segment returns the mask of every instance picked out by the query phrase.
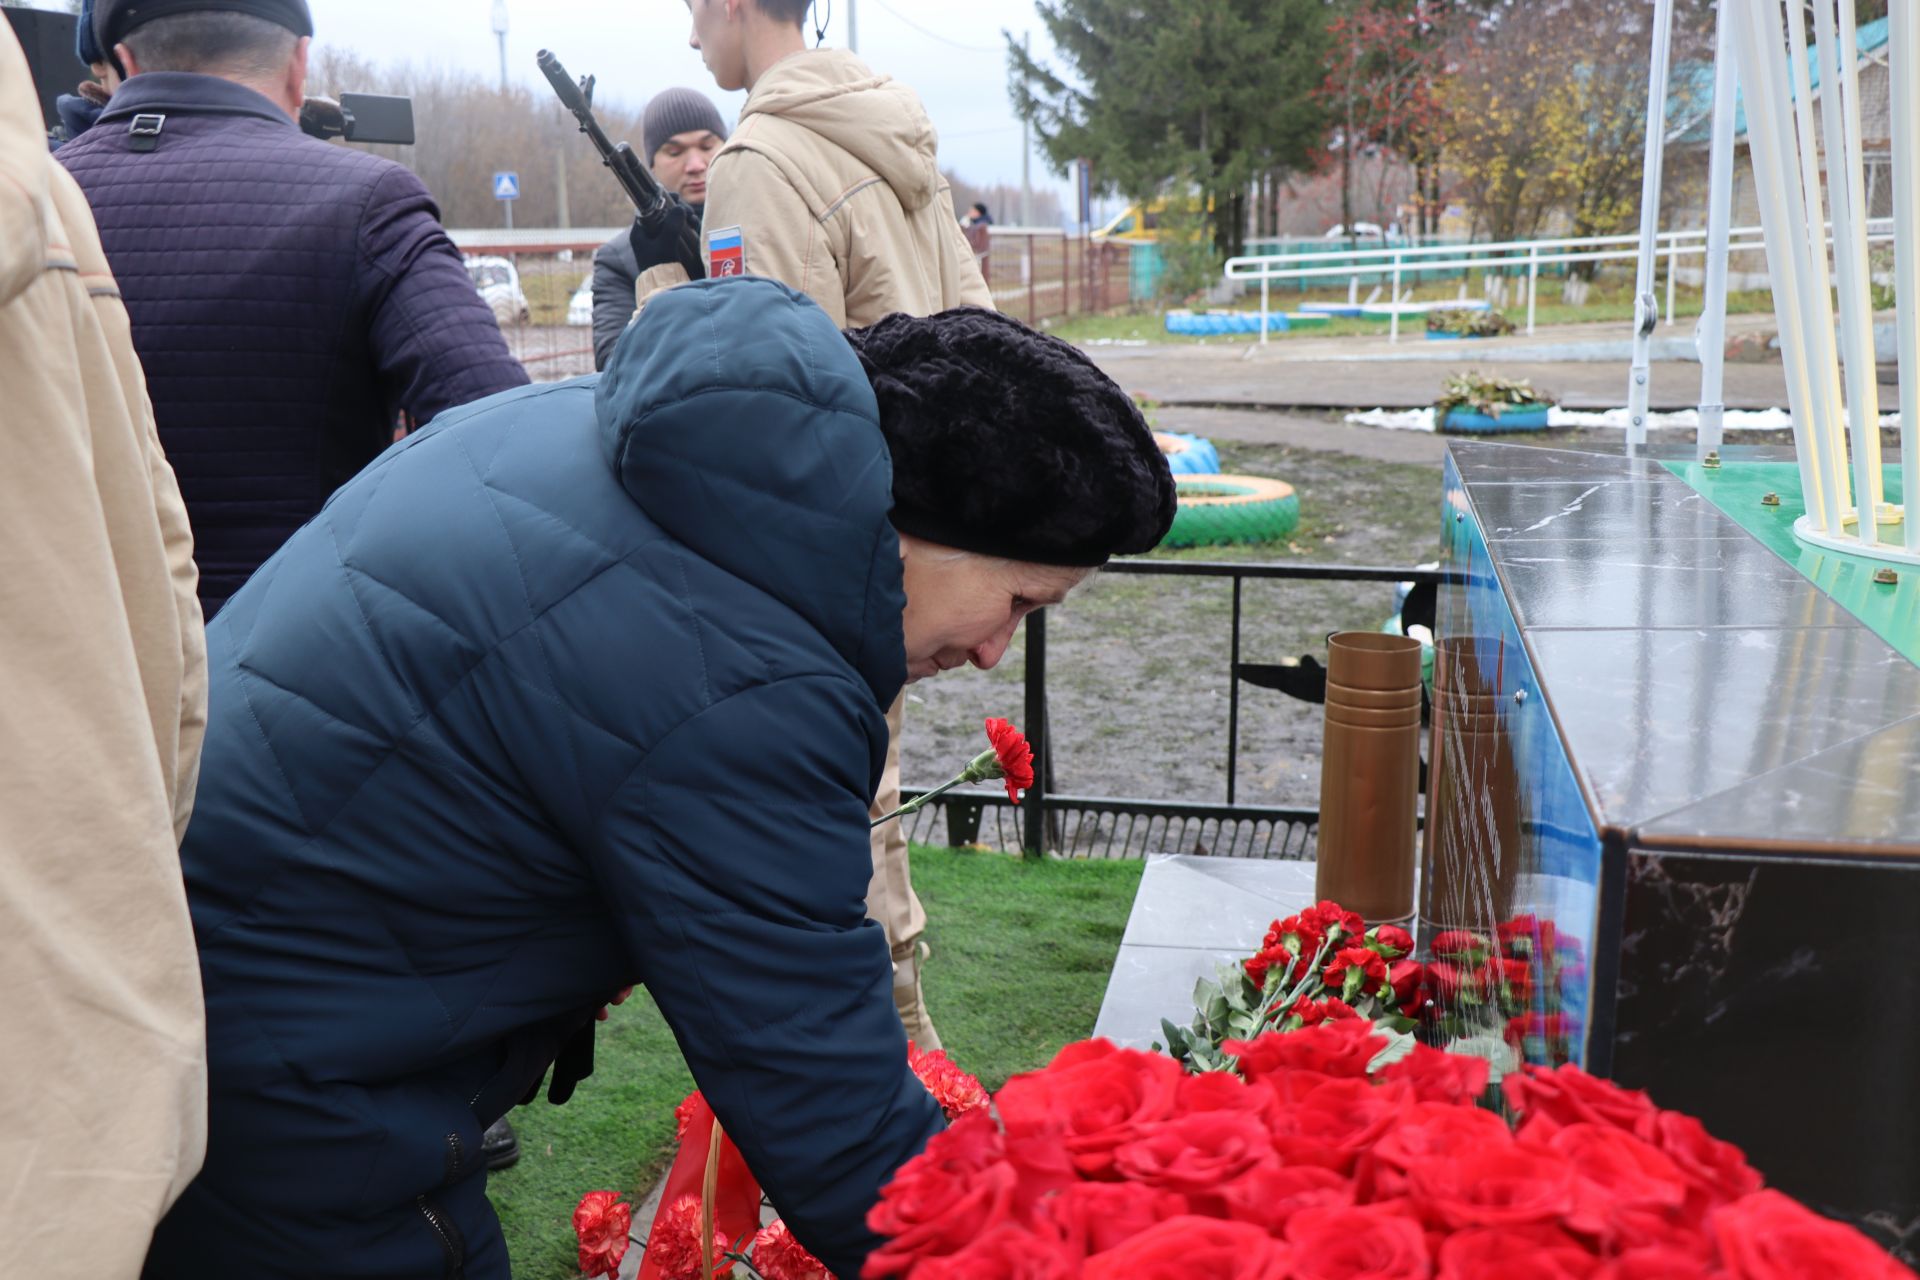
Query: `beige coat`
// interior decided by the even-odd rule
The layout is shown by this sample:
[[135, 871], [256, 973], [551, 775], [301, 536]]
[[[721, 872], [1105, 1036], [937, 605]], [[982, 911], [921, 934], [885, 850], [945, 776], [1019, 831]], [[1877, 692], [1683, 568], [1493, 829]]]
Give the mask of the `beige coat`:
[[204, 1019], [199, 973], [176, 848], [189, 814], [205, 721], [206, 657], [186, 513], [157, 437], [123, 307], [82, 192], [49, 154], [20, 44], [0, 22], [0, 1081], [0, 1271], [38, 1279], [137, 1277], [153, 1226], [201, 1165], [206, 1135]]
[[[840, 327], [864, 327], [895, 311], [924, 315], [962, 305], [993, 306], [976, 259], [957, 223], [948, 183], [938, 170], [935, 131], [916, 93], [845, 52], [822, 49], [793, 54], [768, 69], [755, 84], [734, 133], [713, 160], [703, 221], [711, 276], [726, 270], [727, 252], [714, 253], [737, 230], [744, 273], [776, 278], [811, 296]], [[643, 275], [640, 292], [686, 278], [675, 266]]]

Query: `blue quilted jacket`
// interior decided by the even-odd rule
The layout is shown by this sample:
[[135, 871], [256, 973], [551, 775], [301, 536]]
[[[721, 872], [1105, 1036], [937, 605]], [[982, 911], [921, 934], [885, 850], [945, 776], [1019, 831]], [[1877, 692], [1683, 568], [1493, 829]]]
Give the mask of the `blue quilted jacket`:
[[209, 1010], [210, 1134], [206, 1168], [158, 1230], [148, 1277], [503, 1277], [508, 1271], [479, 1156], [482, 1130], [537, 1083], [559, 1043], [622, 985], [644, 983], [671, 1023], [695, 1077], [797, 1235], [842, 1275], [853, 1276], [873, 1243], [862, 1218], [888, 1176], [942, 1125], [937, 1107], [907, 1069], [883, 932], [863, 917], [868, 878], [867, 807], [885, 760], [885, 708], [905, 681], [898, 542], [888, 522], [891, 471], [870, 388], [852, 351], [814, 303], [770, 280], [747, 278], [688, 286], [652, 300], [603, 376], [504, 394], [443, 416], [368, 466], [262, 568], [209, 627], [210, 719], [194, 816], [182, 853]]
[[[388, 160], [306, 137], [280, 108], [249, 88], [208, 75], [156, 71], [125, 81], [95, 125], [56, 153], [85, 190], [129, 312], [161, 439], [177, 475], [195, 536], [201, 595], [209, 614], [321, 506], [329, 494], [387, 447], [401, 409], [423, 423], [443, 411], [528, 382], [442, 228], [431, 197], [414, 173]], [[165, 117], [149, 152], [130, 130], [140, 114]]]

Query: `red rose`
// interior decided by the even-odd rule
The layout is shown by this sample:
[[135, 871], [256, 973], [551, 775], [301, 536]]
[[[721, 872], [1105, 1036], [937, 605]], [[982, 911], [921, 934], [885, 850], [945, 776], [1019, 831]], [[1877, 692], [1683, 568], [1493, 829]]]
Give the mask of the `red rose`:
[[1465, 930], [1448, 930], [1435, 935], [1429, 944], [1429, 950], [1433, 956], [1462, 963], [1470, 966], [1476, 964], [1493, 949], [1488, 940], [1481, 935]]
[[619, 1193], [603, 1190], [586, 1193], [578, 1203], [572, 1219], [578, 1238], [578, 1262], [580, 1270], [587, 1277], [616, 1275], [628, 1247], [631, 1229], [631, 1206], [620, 1201]]
[[1272, 1091], [1264, 1085], [1252, 1085], [1239, 1077], [1223, 1071], [1210, 1071], [1184, 1078], [1176, 1089], [1175, 1114], [1203, 1112], [1228, 1111], [1264, 1114], [1272, 1102]]
[[1310, 1074], [1276, 1085], [1276, 1102], [1271, 1117], [1272, 1145], [1285, 1164], [1316, 1164], [1350, 1174], [1358, 1157], [1399, 1120], [1413, 1103], [1411, 1091], [1405, 1084], [1387, 1083], [1377, 1086], [1364, 1079], [1347, 1078], [1316, 1081]]
[[1161, 1222], [1189, 1213], [1186, 1198], [1174, 1192], [1128, 1183], [1079, 1183], [1065, 1188], [1041, 1201], [1035, 1211], [1035, 1230], [1057, 1242], [1076, 1258], [1083, 1258], [1112, 1249]]
[[922, 1052], [909, 1040], [908, 1057], [910, 1067], [939, 1104], [950, 1121], [969, 1111], [987, 1107], [991, 1101], [980, 1081], [954, 1064], [942, 1050]]
[[1750, 1167], [1739, 1148], [1712, 1137], [1698, 1119], [1681, 1113], [1662, 1111], [1654, 1119], [1652, 1139], [1680, 1170], [1695, 1190], [1698, 1209], [1736, 1199], [1761, 1189], [1762, 1176]]
[[1020, 798], [1018, 792], [1032, 787], [1034, 783], [1033, 756], [1031, 747], [1021, 732], [1003, 718], [987, 718], [985, 728], [996, 757], [1011, 802], [1018, 805]]
[[1360, 1166], [1360, 1180], [1368, 1200], [1383, 1200], [1407, 1194], [1407, 1173], [1420, 1164], [1447, 1161], [1466, 1153], [1509, 1146], [1514, 1141], [1504, 1122], [1494, 1113], [1476, 1107], [1426, 1101], [1408, 1107], [1365, 1156]]
[[900, 1167], [868, 1214], [867, 1226], [889, 1240], [869, 1257], [861, 1274], [867, 1280], [906, 1273], [921, 1259], [955, 1253], [996, 1223], [1009, 1217], [1018, 1174], [1006, 1160], [1002, 1140], [987, 1110], [964, 1114], [944, 1132], [933, 1137], [923, 1152]]
[[1331, 996], [1319, 1001], [1300, 1000], [1288, 1012], [1289, 1017], [1297, 1018], [1301, 1027], [1314, 1027], [1328, 1020], [1357, 1019], [1362, 1016], [1343, 1000], [1336, 996]]
[[1726, 1274], [1708, 1260], [1691, 1253], [1669, 1248], [1656, 1247], [1628, 1251], [1593, 1273], [1594, 1280], [1724, 1280]]
[[1293, 1280], [1425, 1280], [1431, 1273], [1431, 1261], [1424, 1232], [1416, 1221], [1386, 1206], [1304, 1209], [1293, 1215], [1286, 1227], [1286, 1237], [1294, 1251]]
[[1567, 1158], [1581, 1184], [1576, 1210], [1567, 1220], [1574, 1230], [1596, 1237], [1609, 1234], [1610, 1225], [1620, 1210], [1643, 1210], [1657, 1213], [1680, 1209], [1687, 1197], [1687, 1179], [1675, 1163], [1653, 1146], [1620, 1129], [1607, 1125], [1576, 1123], [1546, 1134], [1545, 1130], [1532, 1130], [1522, 1142], [1529, 1144], [1539, 1143]]
[[1601, 1260], [1578, 1241], [1557, 1227], [1523, 1227], [1470, 1230], [1447, 1238], [1440, 1246], [1436, 1280], [1583, 1280], [1594, 1275]]
[[1059, 1243], [1010, 1222], [1001, 1222], [956, 1253], [926, 1260], [913, 1270], [913, 1280], [1076, 1280], [1081, 1272], [1073, 1255]]
[[1404, 1081], [1411, 1086], [1416, 1097], [1423, 1101], [1469, 1104], [1478, 1101], [1487, 1090], [1491, 1068], [1489, 1060], [1468, 1055], [1449, 1053], [1416, 1043], [1410, 1054], [1379, 1072], [1379, 1079]]
[[1274, 1143], [1263, 1120], [1245, 1111], [1206, 1111], [1179, 1115], [1146, 1130], [1141, 1137], [1113, 1150], [1113, 1170], [1127, 1181], [1174, 1191], [1187, 1196], [1197, 1211], [1205, 1211], [1217, 1202], [1216, 1189], [1259, 1165], [1275, 1163]]
[[1658, 1111], [1644, 1092], [1627, 1090], [1568, 1064], [1551, 1071], [1531, 1066], [1505, 1078], [1502, 1085], [1513, 1108], [1522, 1115], [1528, 1125], [1537, 1124], [1552, 1128], [1583, 1122], [1608, 1124], [1649, 1140], [1654, 1138]]
[[1385, 1038], [1376, 1034], [1371, 1024], [1363, 1020], [1329, 1020], [1314, 1028], [1287, 1034], [1268, 1032], [1250, 1041], [1225, 1041], [1223, 1049], [1238, 1059], [1242, 1074], [1249, 1080], [1288, 1072], [1307, 1071], [1338, 1077], [1364, 1077], [1369, 1063], [1388, 1044]]
[[1113, 1149], [1138, 1137], [1146, 1127], [1172, 1115], [1176, 1091], [1186, 1073], [1167, 1056], [1117, 1048], [1104, 1040], [1068, 1045], [1045, 1070], [1014, 1077], [996, 1095], [995, 1102], [1011, 1145], [1025, 1139], [1045, 1138], [1064, 1149], [1073, 1166], [1084, 1176], [1103, 1178], [1111, 1167]]
[[1381, 925], [1372, 932], [1369, 944], [1390, 960], [1410, 955], [1414, 948], [1414, 940], [1408, 931], [1396, 925]]
[[[647, 1260], [658, 1268], [661, 1280], [699, 1280], [703, 1271], [700, 1242], [701, 1206], [699, 1196], [687, 1195], [678, 1198], [656, 1218], [647, 1248]], [[723, 1255], [729, 1242], [716, 1225], [711, 1244], [715, 1278], [731, 1273], [734, 1264]]]
[[1425, 965], [1410, 959], [1392, 961], [1388, 970], [1388, 984], [1392, 991], [1393, 1002], [1405, 1017], [1417, 1018], [1421, 1016], [1429, 1002]]
[[1355, 1186], [1349, 1179], [1330, 1169], [1307, 1165], [1294, 1165], [1282, 1167], [1266, 1166], [1256, 1168], [1219, 1191], [1229, 1218], [1256, 1225], [1277, 1236], [1283, 1234], [1288, 1221], [1302, 1209], [1351, 1206], [1355, 1199]]
[[1412, 1199], [1430, 1221], [1451, 1228], [1513, 1226], [1563, 1220], [1575, 1207], [1577, 1188], [1574, 1172], [1563, 1156], [1533, 1148], [1513, 1144], [1458, 1154], [1454, 1159], [1416, 1164], [1408, 1173]]
[[1169, 1219], [1109, 1251], [1090, 1258], [1081, 1273], [1085, 1280], [1192, 1280], [1195, 1276], [1211, 1280], [1279, 1280], [1290, 1275], [1288, 1249], [1257, 1226], [1190, 1215]]
[[778, 1220], [756, 1233], [751, 1243], [752, 1268], [765, 1280], [832, 1280], [823, 1264], [792, 1236], [783, 1221]]
[[1325, 968], [1323, 980], [1327, 988], [1349, 1001], [1359, 996], [1376, 994], [1386, 987], [1388, 972], [1385, 959], [1377, 952], [1362, 946], [1350, 946], [1340, 950]]
[[1850, 1280], [1912, 1280], [1913, 1273], [1890, 1258], [1883, 1248], [1853, 1228], [1824, 1218], [1777, 1191], [1762, 1190], [1715, 1210], [1709, 1222], [1721, 1259], [1733, 1280], [1785, 1280], [1816, 1276], [1846, 1277]]

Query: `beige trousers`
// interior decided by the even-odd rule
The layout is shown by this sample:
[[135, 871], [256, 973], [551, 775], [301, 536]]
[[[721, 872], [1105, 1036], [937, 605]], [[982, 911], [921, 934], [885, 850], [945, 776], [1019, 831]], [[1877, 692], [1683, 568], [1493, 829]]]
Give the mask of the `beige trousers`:
[[[907, 840], [900, 821], [892, 821], [871, 832], [872, 875], [867, 902], [867, 914], [884, 928], [894, 964], [894, 997], [909, 1038], [923, 1050], [938, 1049], [941, 1045], [925, 1006], [920, 977], [920, 963], [925, 950], [921, 940], [926, 924], [925, 912], [911, 885]], [[905, 693], [888, 709], [889, 746], [881, 783], [871, 813], [875, 819], [900, 805], [900, 747]]]

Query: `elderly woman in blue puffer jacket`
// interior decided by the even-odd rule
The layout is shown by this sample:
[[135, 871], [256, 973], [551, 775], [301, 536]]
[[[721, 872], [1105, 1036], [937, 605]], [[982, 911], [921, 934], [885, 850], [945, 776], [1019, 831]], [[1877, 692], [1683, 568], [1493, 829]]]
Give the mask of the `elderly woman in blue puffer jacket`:
[[594, 1012], [625, 986], [644, 983], [674, 1029], [693, 1075], [796, 1235], [840, 1276], [854, 1276], [874, 1242], [863, 1221], [882, 1184], [943, 1122], [908, 1068], [882, 931], [865, 920], [868, 807], [888, 743], [883, 713], [904, 682], [968, 663], [992, 667], [1027, 612], [1060, 600], [1098, 563], [1155, 544], [1175, 508], [1169, 472], [1131, 400], [1074, 349], [992, 313], [970, 309], [840, 334], [815, 305], [775, 282], [750, 278], [689, 285], [652, 300], [602, 377], [506, 393], [453, 412], [391, 449], [339, 492], [229, 603], [210, 628], [211, 716], [196, 812], [182, 854], [209, 1006], [210, 1138], [205, 1170], [155, 1234], [148, 1277], [506, 1277], [509, 1266], [478, 1154], [482, 1130], [536, 1088], [558, 1055], [551, 1095], [570, 1092]]

